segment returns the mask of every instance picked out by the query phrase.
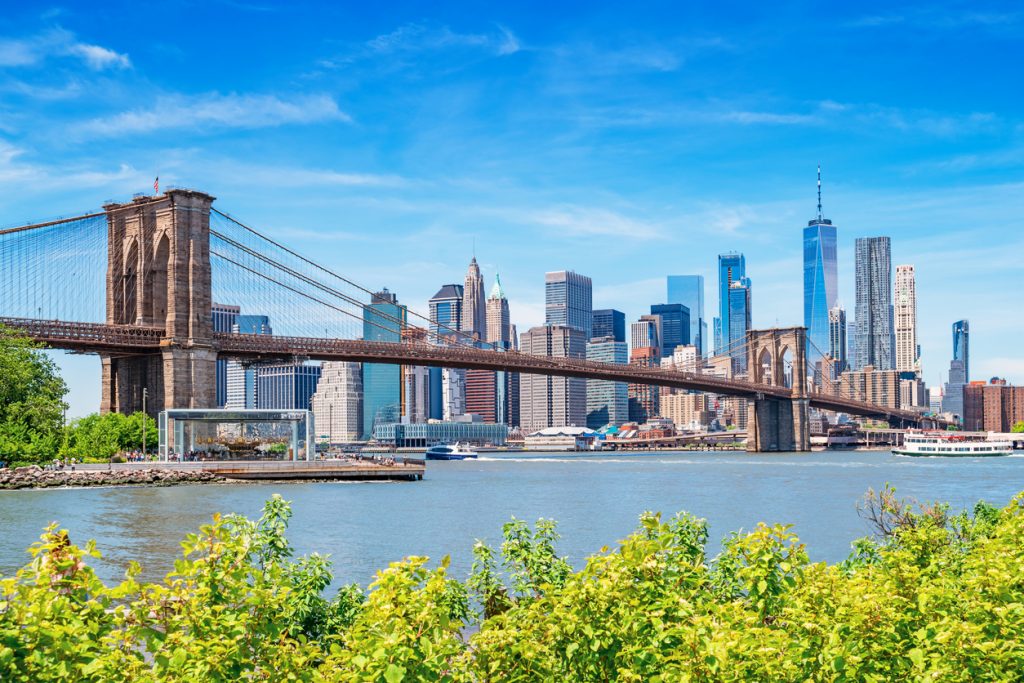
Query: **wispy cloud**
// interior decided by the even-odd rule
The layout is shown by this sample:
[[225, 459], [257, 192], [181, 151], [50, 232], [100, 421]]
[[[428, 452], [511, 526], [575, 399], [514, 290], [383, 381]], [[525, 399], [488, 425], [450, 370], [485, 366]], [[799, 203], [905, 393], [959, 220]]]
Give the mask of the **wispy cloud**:
[[458, 50], [470, 50], [500, 57], [517, 53], [522, 49], [522, 42], [511, 29], [501, 24], [495, 24], [493, 30], [474, 33], [458, 33], [447, 26], [424, 22], [404, 24], [392, 31], [351, 46], [340, 54], [319, 60], [318, 66], [327, 69], [337, 68], [357, 62], [391, 57], [404, 62], [414, 56], [422, 53]]
[[197, 130], [235, 128], [250, 129], [295, 124], [307, 124], [329, 122], [351, 122], [351, 117], [340, 109], [330, 96], [321, 94], [284, 97], [262, 94], [229, 94], [209, 93], [196, 96], [174, 95], [160, 97], [152, 108], [134, 110], [86, 121], [76, 127], [74, 132], [87, 137], [107, 137], [148, 132], [156, 130], [189, 128]]
[[93, 70], [122, 69], [131, 67], [131, 61], [127, 54], [120, 53], [105, 47], [84, 42], [78, 40], [74, 33], [61, 28], [57, 28], [26, 38], [0, 38], [0, 67], [26, 67], [39, 65], [51, 58], [59, 57], [77, 59]]
[[1014, 12], [953, 11], [943, 7], [931, 8], [862, 16], [845, 24], [851, 28], [873, 28], [897, 25], [907, 25], [922, 28], [945, 30], [975, 27], [986, 28], [997, 28], [1018, 25], [1024, 22], [1024, 12]]
[[662, 230], [657, 224], [628, 217], [611, 210], [568, 205], [533, 212], [525, 217], [527, 222], [532, 222], [556, 230], [558, 235], [567, 236], [603, 236], [626, 237], [633, 239], [654, 239], [662, 236]]

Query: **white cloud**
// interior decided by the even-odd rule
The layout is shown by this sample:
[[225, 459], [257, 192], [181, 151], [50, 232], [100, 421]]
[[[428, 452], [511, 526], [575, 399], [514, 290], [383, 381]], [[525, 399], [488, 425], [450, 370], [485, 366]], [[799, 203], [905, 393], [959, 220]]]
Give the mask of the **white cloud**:
[[[352, 61], [354, 57], [418, 52], [457, 48], [472, 48], [490, 51], [497, 55], [502, 56], [517, 53], [521, 48], [521, 43], [515, 34], [508, 28], [498, 23], [496, 31], [484, 33], [456, 33], [446, 26], [439, 26], [423, 23], [410, 23], [401, 26], [390, 33], [382, 34], [366, 42], [358, 52], [363, 53], [338, 60], [342, 63]], [[334, 65], [334, 60], [328, 60], [324, 65]]]
[[272, 95], [210, 93], [197, 96], [172, 95], [159, 98], [153, 108], [128, 111], [116, 115], [89, 120], [75, 127], [78, 133], [87, 136], [105, 137], [146, 132], [161, 129], [186, 128], [201, 129], [210, 128], [259, 128], [293, 124], [305, 124], [335, 121], [350, 122], [352, 117], [340, 110], [335, 100], [326, 95], [302, 95], [285, 98]]
[[610, 210], [567, 205], [534, 212], [526, 216], [525, 220], [556, 229], [559, 234], [567, 236], [602, 236], [623, 237], [631, 239], [654, 239], [662, 236], [661, 228], [655, 224], [630, 218]]
[[56, 28], [28, 38], [18, 39], [0, 39], [0, 67], [21, 67], [34, 66], [54, 57], [68, 57], [77, 59], [93, 70], [103, 70], [113, 68], [123, 69], [131, 67], [130, 58], [126, 55], [104, 47], [78, 41], [74, 33], [61, 28]]

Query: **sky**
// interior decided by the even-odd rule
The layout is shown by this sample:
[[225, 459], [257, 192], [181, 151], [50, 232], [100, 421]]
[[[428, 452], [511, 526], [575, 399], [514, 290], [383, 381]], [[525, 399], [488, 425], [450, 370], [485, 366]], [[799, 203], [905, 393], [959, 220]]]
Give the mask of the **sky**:
[[[802, 324], [801, 230], [816, 213], [816, 166], [822, 165], [824, 214], [839, 227], [840, 299], [853, 319], [854, 239], [890, 235], [894, 264], [916, 265], [919, 337], [925, 381], [936, 385], [949, 369], [952, 321], [970, 319], [972, 379], [1000, 376], [1024, 384], [1024, 114], [1024, 8], [1013, 2], [844, 3], [799, 2], [533, 3], [271, 3], [258, 0], [163, 1], [157, 5], [113, 1], [63, 4], [21, 3], [0, 14], [0, 226], [93, 211], [105, 201], [152, 190], [153, 181], [210, 192], [220, 208], [369, 288], [388, 287], [419, 312], [442, 283], [461, 282], [474, 249], [489, 289], [498, 272], [519, 331], [543, 322], [543, 272], [570, 268], [594, 278], [594, 308], [617, 307], [632, 321], [665, 298], [665, 275], [698, 273], [706, 277], [706, 318], [717, 308], [715, 263], [718, 253], [734, 250], [746, 255], [755, 327]], [[58, 354], [71, 389], [71, 417], [98, 409], [99, 365], [95, 358]]]

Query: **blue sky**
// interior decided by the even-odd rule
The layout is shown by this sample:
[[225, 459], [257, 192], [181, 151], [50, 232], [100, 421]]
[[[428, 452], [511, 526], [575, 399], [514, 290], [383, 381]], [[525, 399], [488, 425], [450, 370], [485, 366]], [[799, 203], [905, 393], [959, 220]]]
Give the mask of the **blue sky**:
[[[520, 330], [543, 320], [543, 272], [570, 267], [595, 279], [595, 306], [621, 308], [632, 320], [663, 299], [665, 274], [704, 273], [708, 314], [715, 309], [715, 255], [730, 249], [746, 253], [756, 326], [802, 323], [801, 229], [815, 213], [815, 166], [824, 166], [824, 211], [840, 228], [840, 299], [853, 310], [853, 240], [860, 236], [891, 235], [894, 262], [917, 266], [920, 339], [926, 380], [934, 385], [949, 367], [951, 322], [966, 316], [972, 324], [972, 374], [977, 378], [997, 374], [1024, 384], [1024, 235], [1024, 75], [1024, 8], [1014, 2], [858, 3], [836, 8], [820, 2], [642, 3], [630, 8], [592, 3], [414, 4], [231, 1], [166, 2], [155, 5], [115, 2], [51, 5], [26, 3], [0, 16], [0, 223], [7, 225], [95, 209], [102, 201], [148, 190], [158, 173], [162, 183], [199, 188], [218, 196], [217, 205], [369, 287], [387, 286], [419, 311], [440, 284], [462, 280], [474, 240], [488, 288], [499, 271]], [[98, 402], [98, 361], [59, 355], [73, 388], [72, 415], [94, 410]]]

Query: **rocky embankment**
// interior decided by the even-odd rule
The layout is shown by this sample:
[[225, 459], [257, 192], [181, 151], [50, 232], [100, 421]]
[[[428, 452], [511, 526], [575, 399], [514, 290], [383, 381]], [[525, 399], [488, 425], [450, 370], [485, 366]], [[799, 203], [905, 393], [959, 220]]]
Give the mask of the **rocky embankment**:
[[46, 469], [36, 466], [7, 469], [0, 469], [0, 490], [59, 487], [71, 486], [77, 487], [125, 485], [169, 486], [179, 484], [208, 483], [224, 481], [224, 478], [212, 473], [199, 471], [181, 471], [153, 468], [128, 470], [124, 469], [73, 471], [69, 467], [62, 469]]

